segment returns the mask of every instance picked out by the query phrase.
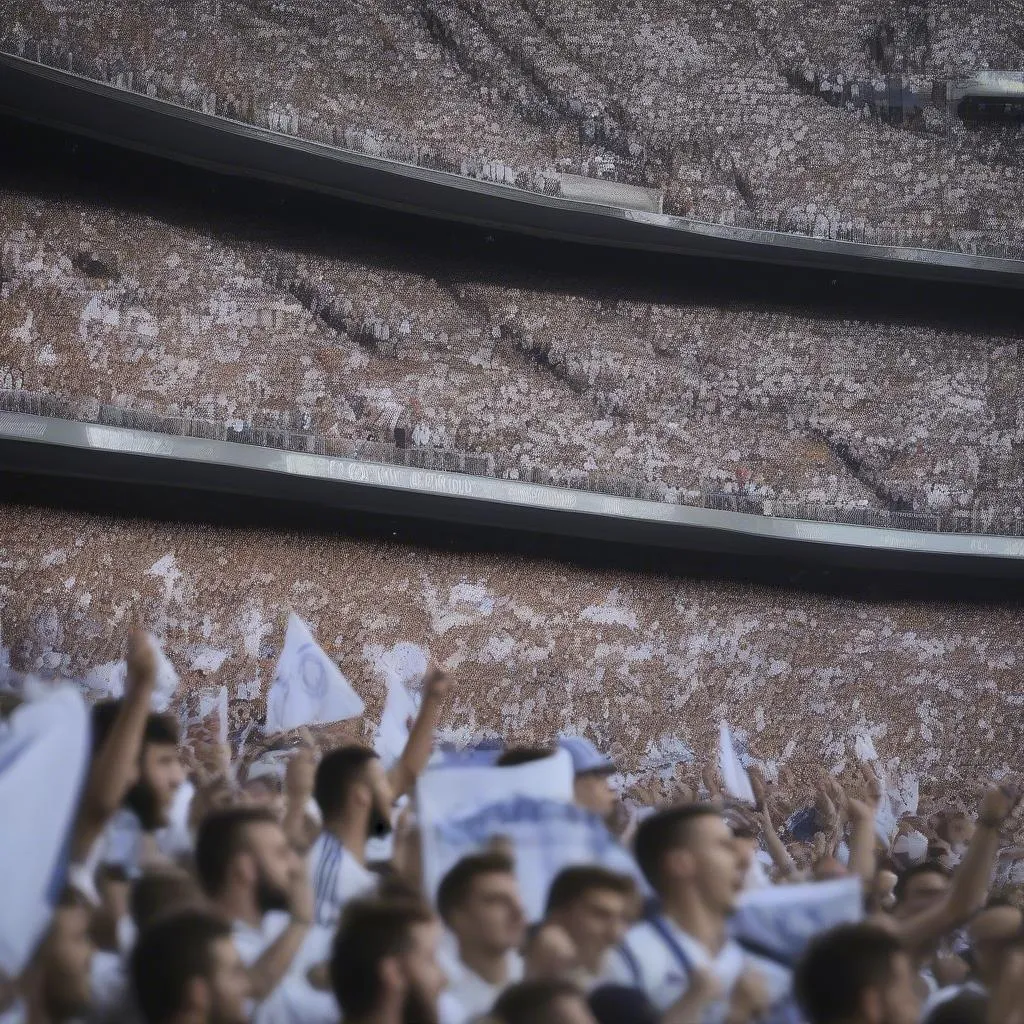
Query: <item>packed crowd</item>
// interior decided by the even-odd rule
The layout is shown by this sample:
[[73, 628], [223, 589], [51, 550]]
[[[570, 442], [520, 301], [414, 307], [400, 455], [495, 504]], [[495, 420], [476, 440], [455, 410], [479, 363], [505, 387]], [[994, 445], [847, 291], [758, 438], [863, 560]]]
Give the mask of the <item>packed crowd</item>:
[[904, 514], [949, 518], [944, 530], [1020, 532], [1023, 483], [1020, 335], [871, 316], [837, 319], [826, 310], [781, 310], [750, 302], [702, 301], [698, 292], [681, 302], [616, 293], [572, 275], [497, 276], [488, 269], [363, 239], [292, 237], [286, 225], [266, 219], [255, 238], [251, 226], [208, 218], [202, 228], [181, 225], [186, 209], [163, 218], [59, 195], [10, 189], [0, 195], [3, 223], [0, 385], [79, 403], [78, 418], [95, 418], [86, 406], [107, 403], [133, 415], [211, 421], [222, 432], [255, 424], [319, 436], [333, 453], [387, 461], [429, 455], [433, 467], [694, 504], [718, 500], [744, 511], [811, 518], [840, 514]]
[[[929, 818], [911, 817], [864, 747], [865, 760], [837, 778], [825, 773], [809, 794], [738, 767], [723, 738], [720, 759], [658, 799], [622, 801], [611, 784], [617, 766], [587, 739], [569, 735], [542, 747], [487, 742], [463, 751], [436, 748], [435, 729], [456, 684], [445, 668], [429, 663], [404, 746], [388, 764], [363, 744], [319, 742], [306, 727], [276, 737], [275, 751], [239, 758], [201, 729], [182, 736], [177, 717], [159, 712], [161, 656], [145, 633], [129, 638], [123, 695], [83, 709], [82, 783], [61, 779], [53, 791], [72, 794], [52, 845], [67, 844], [67, 858], [41, 847], [37, 857], [61, 865], [47, 905], [14, 899], [14, 887], [34, 874], [8, 856], [0, 887], [9, 907], [29, 905], [33, 942], [0, 924], [0, 1020], [8, 1022], [129, 1021], [145, 1024], [351, 1021], [366, 1024], [711, 1024], [761, 1021], [818, 1024], [1019, 1024], [1024, 1015], [1024, 848], [1012, 844], [1021, 792], [1007, 778], [983, 790], [975, 814], [948, 809]], [[471, 846], [439, 873], [426, 851], [438, 824], [428, 818], [428, 791], [475, 788], [466, 776], [500, 786], [539, 767], [544, 778], [566, 771], [565, 804], [510, 788], [488, 835], [453, 832]], [[0, 800], [7, 821], [32, 798], [17, 770], [27, 750], [81, 706], [77, 692], [44, 689], [5, 698], [0, 743]], [[75, 745], [68, 743], [65, 759], [33, 768], [55, 778], [76, 772]], [[567, 822], [590, 837], [570, 854], [559, 845]], [[534, 863], [540, 892], [523, 889], [522, 861]], [[50, 837], [46, 811], [36, 810], [40, 836]]]
[[[875, 116], [867, 96], [888, 75], [900, 73], [926, 96], [929, 84], [983, 68], [1020, 68], [1021, 46], [1010, 12], [917, 5], [887, 17], [871, 3], [846, 5], [839, 17], [831, 6], [730, 0], [714, 7], [678, 0], [495, 3], [491, 0], [424, 0], [416, 5], [357, 3], [332, 13], [304, 0], [207, 0], [188, 9], [95, 1], [68, 7], [7, 1], [5, 49], [204, 110], [337, 145], [543, 191], [556, 191], [562, 171], [609, 177], [662, 190], [666, 212], [720, 222], [887, 243], [909, 243], [1014, 256], [1021, 255], [1020, 129], [967, 126], [938, 101], [907, 125], [894, 126]], [[830, 97], [853, 81], [857, 87], [837, 106]]]

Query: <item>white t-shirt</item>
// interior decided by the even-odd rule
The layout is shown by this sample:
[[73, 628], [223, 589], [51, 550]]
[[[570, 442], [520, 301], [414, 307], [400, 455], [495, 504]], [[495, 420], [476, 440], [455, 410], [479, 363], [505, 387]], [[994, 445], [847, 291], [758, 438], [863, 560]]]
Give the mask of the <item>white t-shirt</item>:
[[713, 955], [700, 943], [664, 915], [658, 915], [638, 923], [627, 934], [621, 946], [609, 956], [605, 981], [640, 988], [659, 1011], [665, 1011], [687, 991], [690, 971], [696, 967], [709, 971], [716, 977], [726, 997], [707, 1008], [699, 1024], [717, 1024], [726, 1017], [729, 994], [744, 971], [751, 967], [762, 973], [774, 1002], [788, 996], [791, 981], [789, 972], [777, 965], [747, 952], [733, 939], [729, 939], [717, 954]]
[[505, 988], [521, 980], [523, 976], [524, 966], [522, 958], [515, 952], [508, 953], [508, 981], [502, 985], [492, 985], [466, 966], [451, 949], [443, 946], [439, 951], [438, 958], [449, 980], [446, 992], [447, 999], [442, 1001], [443, 1024], [466, 1024], [489, 1012]]
[[[342, 1019], [333, 994], [313, 988], [306, 977], [310, 968], [329, 960], [333, 935], [330, 929], [314, 925], [306, 935], [285, 976], [276, 988], [254, 1008], [252, 1018], [255, 1024], [332, 1024]], [[264, 916], [258, 928], [241, 921], [235, 921], [233, 931], [235, 945], [245, 966], [250, 968], [283, 933], [289, 925], [291, 915], [282, 911], [271, 911]]]
[[93, 953], [90, 965], [91, 1010], [88, 1019], [96, 1021], [121, 1021], [127, 1018], [129, 1008], [127, 1004], [129, 997], [127, 977], [124, 964], [119, 955], [106, 951], [99, 950]]
[[379, 883], [379, 876], [367, 869], [330, 833], [322, 832], [311, 848], [308, 860], [311, 883], [314, 891], [316, 920], [319, 925], [329, 928], [335, 928], [346, 903], [375, 892]]

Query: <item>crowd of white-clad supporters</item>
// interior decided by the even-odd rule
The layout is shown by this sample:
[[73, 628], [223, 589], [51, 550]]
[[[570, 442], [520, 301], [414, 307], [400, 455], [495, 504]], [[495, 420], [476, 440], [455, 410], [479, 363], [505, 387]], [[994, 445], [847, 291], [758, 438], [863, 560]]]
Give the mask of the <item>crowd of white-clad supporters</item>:
[[719, 494], [741, 510], [816, 518], [831, 509], [872, 514], [892, 506], [962, 522], [959, 532], [1021, 532], [1024, 425], [1016, 420], [1020, 358], [1017, 338], [857, 317], [841, 320], [751, 302], [739, 308], [708, 302], [692, 305], [606, 300], [556, 276], [539, 274], [517, 287], [466, 280], [464, 268], [452, 267], [457, 288], [432, 278], [427, 263], [388, 249], [380, 261], [351, 253], [296, 255], [261, 241], [240, 245], [118, 209], [7, 192], [0, 201], [11, 227], [2, 245], [9, 329], [0, 340], [0, 387], [95, 399], [136, 411], [267, 425], [286, 408], [289, 428], [324, 435], [340, 453], [384, 461], [403, 452], [368, 450], [367, 439], [436, 457], [430, 468], [451, 468], [464, 453], [468, 471], [570, 487], [608, 489], [602, 477], [627, 477], [638, 495], [693, 505]]
[[[1024, 1020], [1024, 886], [992, 889], [998, 858], [1024, 854], [1003, 844], [1013, 829], [1021, 791], [1006, 783], [984, 789], [975, 816], [951, 813], [879, 834], [880, 777], [864, 765], [862, 787], [823, 781], [814, 802], [779, 822], [796, 805], [755, 771], [746, 776], [727, 755], [704, 770], [698, 793], [679, 790], [670, 802], [626, 817], [608, 780], [616, 766], [587, 739], [565, 736], [548, 748], [479, 746], [436, 768], [435, 727], [454, 680], [433, 662], [422, 679], [422, 699], [401, 754], [387, 770], [373, 750], [354, 744], [319, 751], [307, 729], [282, 778], [250, 771], [237, 779], [228, 756], [184, 747], [175, 718], [154, 710], [160, 655], [145, 633], [129, 638], [123, 696], [86, 707], [77, 689], [62, 688], [7, 703], [0, 733], [0, 967], [0, 1020], [220, 1024], [348, 1021], [352, 1024], [742, 1024], [759, 1021], [817, 1024], [1014, 1024]], [[551, 771], [559, 760], [573, 770], [571, 814], [611, 837], [598, 856], [559, 866], [545, 892], [523, 892], [515, 862], [549, 843], [550, 809], [514, 836], [498, 833], [447, 868], [436, 887], [428, 883], [418, 802], [426, 778], [438, 771], [453, 788], [463, 772]], [[77, 707], [83, 726], [80, 737], [70, 725]]]
[[[6, 49], [103, 78], [120, 86], [320, 141], [543, 191], [557, 190], [560, 172], [612, 177], [663, 190], [666, 212], [715, 221], [777, 227], [802, 233], [986, 250], [1009, 243], [1008, 255], [1020, 253], [1019, 131], [965, 125], [931, 102], [911, 126], [891, 126], [869, 111], [888, 74], [900, 72], [925, 96], [932, 81], [965, 76], [980, 67], [1017, 67], [1020, 50], [1000, 17], [940, 4], [887, 21], [870, 5], [849, 5], [839, 14], [761, 0], [710, 6], [691, 3], [530, 2], [511, 6], [490, 1], [425, 0], [417, 6], [358, 2], [329, 12], [308, 0], [267, 3], [199, 3], [186, 12], [93, 0], [71, 8], [24, 4], [12, 11]], [[923, 41], [899, 38], [902, 29], [918, 24]]]

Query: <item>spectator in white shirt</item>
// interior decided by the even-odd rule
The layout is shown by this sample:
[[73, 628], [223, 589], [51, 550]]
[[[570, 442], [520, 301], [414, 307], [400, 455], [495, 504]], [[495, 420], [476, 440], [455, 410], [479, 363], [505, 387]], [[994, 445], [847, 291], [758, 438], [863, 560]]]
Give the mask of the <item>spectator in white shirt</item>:
[[799, 1003], [810, 1024], [915, 1024], [919, 1021], [921, 1004], [915, 989], [915, 974], [911, 959], [899, 939], [888, 930], [871, 924], [842, 925], [815, 938], [808, 947], [796, 971], [795, 986]]
[[526, 919], [511, 858], [495, 850], [465, 857], [452, 867], [441, 881], [437, 895], [437, 907], [442, 919], [457, 941], [457, 956], [445, 956], [443, 963], [450, 980], [449, 991], [461, 1008], [462, 1021], [470, 1021], [489, 1010], [504, 989], [523, 978], [523, 961], [518, 952], [525, 936]]
[[157, 921], [142, 933], [131, 958], [131, 974], [136, 1006], [145, 1024], [245, 1024], [249, 1020], [246, 1005], [250, 992], [250, 979], [233, 941], [230, 923], [205, 910], [193, 909], [181, 911]]
[[745, 864], [729, 827], [716, 807], [696, 803], [659, 812], [645, 819], [638, 828], [634, 849], [641, 869], [659, 898], [660, 908], [630, 930], [620, 948], [609, 958], [607, 980], [640, 988], [661, 1012], [673, 1007], [676, 1013], [695, 1022], [719, 1022], [741, 1005], [763, 1010], [784, 993], [768, 993], [754, 959], [727, 935], [727, 925], [745, 881]]
[[373, 894], [378, 884], [378, 876], [366, 867], [366, 845], [371, 837], [383, 837], [391, 831], [390, 811], [393, 803], [393, 791], [378, 757], [372, 750], [359, 746], [347, 746], [330, 752], [324, 756], [316, 770], [314, 796], [323, 818], [323, 830], [312, 846], [309, 857], [309, 871], [314, 894], [316, 920], [321, 926], [332, 927], [338, 922], [342, 908], [348, 901]]
[[325, 930], [314, 929], [312, 901], [305, 865], [289, 844], [283, 830], [273, 813], [261, 808], [242, 807], [217, 812], [204, 819], [198, 833], [195, 856], [196, 869], [201, 885], [215, 907], [233, 924], [234, 941], [252, 979], [252, 996], [258, 1003], [266, 999], [289, 974], [308, 969], [327, 959], [330, 939]]
[[430, 909], [416, 900], [356, 900], [346, 908], [334, 945], [330, 966], [331, 986], [347, 1024], [438, 1024], [440, 998], [447, 982], [437, 956], [442, 929]]
[[[564, 869], [556, 876], [549, 890], [544, 920], [530, 947], [542, 940], [545, 932], [556, 928], [569, 939], [573, 955], [570, 976], [585, 991], [592, 989], [605, 974], [607, 957], [621, 942], [627, 930], [635, 903], [636, 891], [631, 879], [595, 865], [580, 865]], [[531, 964], [536, 960], [531, 951]]]
[[322, 831], [310, 849], [309, 870], [314, 892], [317, 923], [334, 928], [347, 901], [372, 894], [378, 886], [378, 877], [366, 867], [368, 840], [386, 838], [392, 831], [392, 810], [397, 799], [409, 791], [431, 757], [437, 716], [454, 682], [444, 669], [430, 661], [421, 683], [422, 702], [399, 761], [386, 772], [375, 752], [359, 745], [346, 746], [327, 753], [316, 768], [313, 795], [323, 821]]

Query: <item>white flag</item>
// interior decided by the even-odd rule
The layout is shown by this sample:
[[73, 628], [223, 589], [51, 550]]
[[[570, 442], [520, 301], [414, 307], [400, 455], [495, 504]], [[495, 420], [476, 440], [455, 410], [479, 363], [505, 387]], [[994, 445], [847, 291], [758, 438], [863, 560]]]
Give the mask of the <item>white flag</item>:
[[[127, 665], [125, 659], [106, 663], [95, 668], [84, 678], [83, 683], [99, 699], [110, 698], [119, 699], [123, 696], [127, 673]], [[179, 678], [173, 666], [163, 651], [159, 643], [151, 634], [146, 634], [154, 650], [156, 667], [156, 681], [150, 705], [154, 711], [161, 713], [166, 711], [178, 688]]]
[[357, 717], [364, 712], [366, 706], [344, 675], [316, 643], [305, 623], [293, 612], [289, 619], [283, 649], [278, 662], [275, 677], [267, 696], [266, 734], [281, 732], [307, 725], [321, 725]]
[[756, 801], [749, 777], [739, 760], [728, 724], [723, 720], [720, 724], [720, 768], [724, 787], [727, 793], [735, 798], [754, 805]]
[[0, 723], [0, 819], [5, 825], [0, 849], [0, 975], [18, 978], [45, 932], [66, 879], [68, 846], [90, 755], [89, 716], [84, 701], [75, 686], [59, 686], [40, 699], [18, 706], [8, 719]]
[[418, 713], [421, 697], [419, 693], [413, 693], [411, 689], [422, 680], [426, 672], [429, 659], [427, 653], [415, 644], [403, 642], [383, 654], [377, 663], [387, 682], [387, 698], [373, 747], [388, 768], [400, 758], [408, 740], [408, 720]]

